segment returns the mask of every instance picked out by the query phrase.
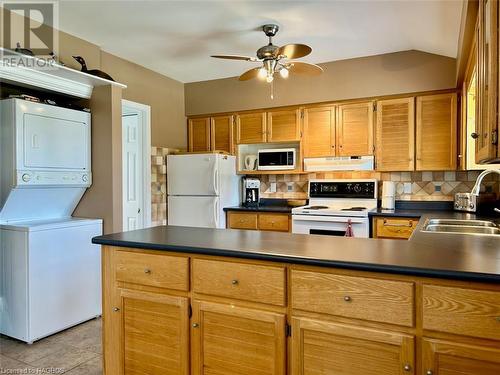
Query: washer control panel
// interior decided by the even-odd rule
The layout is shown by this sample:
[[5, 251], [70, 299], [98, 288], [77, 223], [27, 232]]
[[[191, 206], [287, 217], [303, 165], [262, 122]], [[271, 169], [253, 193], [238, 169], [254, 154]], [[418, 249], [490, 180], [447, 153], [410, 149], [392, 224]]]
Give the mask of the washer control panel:
[[91, 174], [88, 172], [65, 172], [57, 171], [51, 172], [43, 171], [17, 170], [17, 177], [16, 186], [72, 186], [87, 187], [91, 185]]

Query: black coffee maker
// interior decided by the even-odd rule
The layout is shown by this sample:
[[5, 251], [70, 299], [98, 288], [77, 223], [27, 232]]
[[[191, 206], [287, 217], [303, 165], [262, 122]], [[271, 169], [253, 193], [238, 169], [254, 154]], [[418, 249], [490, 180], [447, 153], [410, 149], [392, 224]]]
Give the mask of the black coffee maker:
[[260, 180], [256, 178], [243, 178], [243, 205], [247, 207], [255, 207], [259, 205]]

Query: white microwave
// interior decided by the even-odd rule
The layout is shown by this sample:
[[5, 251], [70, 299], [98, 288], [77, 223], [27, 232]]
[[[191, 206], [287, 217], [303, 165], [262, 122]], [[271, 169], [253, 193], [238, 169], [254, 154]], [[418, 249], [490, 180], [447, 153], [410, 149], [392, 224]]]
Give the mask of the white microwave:
[[258, 151], [258, 170], [294, 170], [296, 167], [296, 148], [284, 148], [282, 149], [262, 149]]

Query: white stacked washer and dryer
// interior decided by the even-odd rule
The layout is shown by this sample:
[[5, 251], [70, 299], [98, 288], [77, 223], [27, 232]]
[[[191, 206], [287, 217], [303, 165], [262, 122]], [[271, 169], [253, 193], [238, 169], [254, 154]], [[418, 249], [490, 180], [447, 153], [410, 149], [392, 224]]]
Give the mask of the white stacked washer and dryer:
[[0, 333], [29, 343], [95, 317], [101, 315], [101, 282], [100, 247], [90, 243], [92, 237], [102, 234], [102, 219], [75, 218], [71, 216], [86, 190], [91, 184], [91, 122], [90, 113], [17, 99], [7, 99], [0, 101]]

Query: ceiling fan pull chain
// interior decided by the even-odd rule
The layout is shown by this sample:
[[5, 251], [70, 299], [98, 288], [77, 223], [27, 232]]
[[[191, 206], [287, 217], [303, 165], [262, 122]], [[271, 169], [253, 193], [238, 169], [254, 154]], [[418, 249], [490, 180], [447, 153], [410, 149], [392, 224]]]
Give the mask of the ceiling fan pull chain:
[[271, 92], [270, 96], [272, 101], [274, 98], [274, 81], [275, 80], [271, 81], [270, 88]]

